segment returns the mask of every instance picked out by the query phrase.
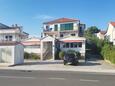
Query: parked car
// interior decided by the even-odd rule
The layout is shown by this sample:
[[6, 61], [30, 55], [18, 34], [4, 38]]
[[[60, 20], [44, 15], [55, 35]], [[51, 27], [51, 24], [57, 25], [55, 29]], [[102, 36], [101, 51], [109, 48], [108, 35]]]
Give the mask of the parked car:
[[64, 59], [64, 65], [68, 64], [77, 65], [79, 63], [78, 58], [75, 54], [71, 53], [69, 54], [65, 54]]

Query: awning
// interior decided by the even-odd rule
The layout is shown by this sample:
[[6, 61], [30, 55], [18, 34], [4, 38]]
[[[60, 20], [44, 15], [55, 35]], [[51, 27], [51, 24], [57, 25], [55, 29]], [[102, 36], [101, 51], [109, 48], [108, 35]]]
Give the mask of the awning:
[[22, 44], [26, 46], [29, 45], [40, 45], [40, 42], [38, 41], [30, 41], [26, 42], [22, 42]]
[[70, 42], [68, 43], [73, 42], [83, 42], [83, 40], [64, 40], [60, 42]]

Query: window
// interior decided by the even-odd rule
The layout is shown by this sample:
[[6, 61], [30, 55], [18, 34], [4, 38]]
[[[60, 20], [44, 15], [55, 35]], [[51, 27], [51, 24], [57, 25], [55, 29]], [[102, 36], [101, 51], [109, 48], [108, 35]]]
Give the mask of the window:
[[55, 25], [54, 27], [54, 31], [58, 31], [58, 25]]
[[63, 48], [67, 48], [65, 46], [65, 44], [64, 42]]
[[66, 43], [66, 46], [64, 47], [69, 48], [69, 43]]
[[60, 34], [60, 37], [63, 37], [63, 34]]
[[49, 26], [46, 26], [46, 29], [49, 29]]
[[74, 48], [77, 48], [78, 43], [74, 43]]
[[10, 41], [12, 41], [12, 36], [5, 36], [5, 40]]
[[70, 47], [73, 48], [74, 47], [72, 42], [71, 44], [70, 42]]
[[5, 36], [5, 38], [8, 42], [8, 36]]
[[61, 31], [66, 30], [73, 30], [73, 23], [69, 23], [67, 24], [61, 24], [60, 27]]
[[71, 36], [75, 36], [75, 34], [71, 34]]
[[79, 42], [78, 45], [78, 47], [82, 47], [82, 42]]
[[9, 41], [12, 41], [12, 36], [9, 36]]

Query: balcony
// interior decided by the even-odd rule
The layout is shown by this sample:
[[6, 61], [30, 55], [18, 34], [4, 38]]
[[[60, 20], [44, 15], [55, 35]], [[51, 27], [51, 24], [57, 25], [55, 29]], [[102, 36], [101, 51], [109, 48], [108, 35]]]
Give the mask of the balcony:
[[0, 46], [4, 45], [2, 46], [7, 45], [13, 45], [20, 44], [20, 42], [14, 41], [10, 41], [0, 40]]

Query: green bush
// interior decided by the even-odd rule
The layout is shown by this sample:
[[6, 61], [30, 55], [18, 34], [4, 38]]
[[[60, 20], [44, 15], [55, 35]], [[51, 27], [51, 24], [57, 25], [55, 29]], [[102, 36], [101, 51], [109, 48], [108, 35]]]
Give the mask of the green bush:
[[68, 50], [67, 53], [71, 54], [75, 54], [79, 59], [81, 56], [80, 52], [73, 50]]
[[65, 52], [64, 51], [60, 51], [59, 54], [60, 59], [64, 59], [63, 58], [65, 54]]
[[32, 53], [30, 54], [31, 58], [32, 59], [36, 59], [34, 60], [39, 59], [40, 59], [40, 56], [34, 53]]
[[81, 56], [80, 52], [77, 51], [76, 54], [77, 57], [80, 58], [81, 58]]
[[30, 58], [30, 54], [26, 52], [24, 52], [24, 59], [29, 59]]
[[73, 54], [76, 54], [76, 51], [74, 50], [68, 50], [67, 53], [71, 54], [75, 53]]
[[59, 54], [60, 51], [56, 51], [55, 54], [55, 59], [58, 60], [60, 59]]
[[110, 62], [115, 64], [115, 47], [108, 43], [104, 44], [103, 48], [102, 46], [101, 54], [104, 58], [105, 59], [110, 61]]
[[36, 59], [34, 60], [39, 59], [40, 59], [40, 56], [39, 55], [34, 53], [30, 53], [24, 52], [24, 59]]

